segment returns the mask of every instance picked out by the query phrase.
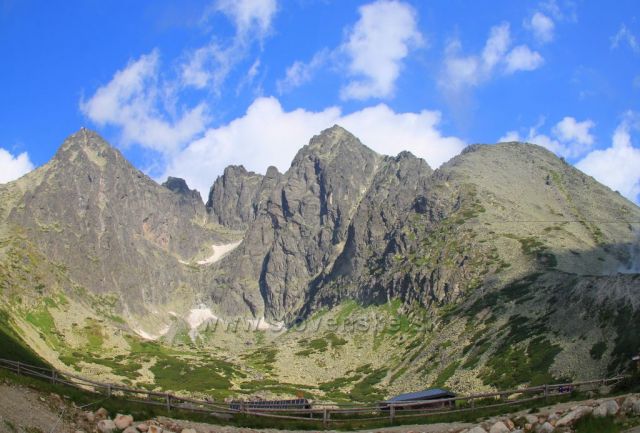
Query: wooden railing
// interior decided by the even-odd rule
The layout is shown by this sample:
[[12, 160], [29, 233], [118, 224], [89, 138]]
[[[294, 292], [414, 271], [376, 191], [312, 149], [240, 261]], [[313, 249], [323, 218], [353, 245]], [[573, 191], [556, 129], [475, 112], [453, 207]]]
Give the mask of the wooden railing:
[[425, 401], [405, 402], [384, 402], [367, 405], [352, 403], [337, 404], [314, 402], [311, 407], [257, 408], [241, 404], [239, 409], [231, 409], [229, 405], [179, 396], [172, 394], [132, 388], [125, 386], [94, 381], [72, 374], [0, 358], [0, 367], [18, 374], [47, 380], [55, 384], [61, 384], [108, 397], [116, 397], [132, 402], [163, 407], [168, 411], [175, 409], [196, 413], [207, 414], [215, 417], [245, 415], [278, 419], [307, 421], [317, 423], [322, 422], [323, 426], [350, 422], [385, 421], [392, 423], [409, 418], [423, 418], [444, 415], [464, 414], [478, 410], [503, 407], [566, 395], [575, 390], [585, 391], [619, 382], [624, 376], [579, 382], [547, 385], [434, 400], [429, 401], [430, 407], [425, 407]]

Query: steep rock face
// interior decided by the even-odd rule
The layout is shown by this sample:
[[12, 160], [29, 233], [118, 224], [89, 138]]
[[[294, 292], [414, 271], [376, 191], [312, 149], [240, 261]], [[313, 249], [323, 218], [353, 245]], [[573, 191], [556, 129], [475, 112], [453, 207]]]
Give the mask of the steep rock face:
[[194, 213], [200, 221], [204, 221], [206, 218], [206, 214], [201, 195], [197, 190], [190, 189], [184, 179], [169, 176], [167, 180], [161, 185], [177, 194], [180, 198], [181, 204], [187, 207], [191, 207]]
[[290, 168], [272, 191], [267, 201], [260, 208], [258, 216], [247, 232], [243, 243], [233, 256], [220, 265], [235, 263], [242, 271], [236, 281], [257, 280], [257, 286], [244, 283], [245, 292], [253, 311], [262, 310], [257, 306], [262, 305], [267, 318], [276, 321], [290, 320], [302, 307], [307, 294], [310, 279], [322, 272], [332, 261], [339, 252], [346, 238], [348, 225], [360, 201], [365, 194], [378, 168], [381, 157], [360, 143], [358, 139], [342, 128], [335, 126], [312, 138], [309, 144], [299, 151]]
[[[388, 290], [375, 282], [384, 273], [383, 269], [397, 251], [397, 234], [401, 231], [408, 214], [420, 202], [418, 198], [423, 196], [429, 192], [430, 177], [433, 171], [424, 160], [417, 158], [408, 152], [403, 152], [396, 157], [384, 157], [379, 164], [379, 168], [349, 225], [348, 234], [341, 252], [329, 272], [315, 281], [309, 298], [314, 300], [308, 306], [334, 305], [346, 299], [357, 299], [364, 303], [386, 302], [391, 294]], [[438, 206], [431, 202], [428, 207], [432, 213]], [[433, 214], [433, 220], [437, 221], [437, 216]]]
[[161, 185], [177, 194], [184, 196], [191, 199], [199, 199], [202, 203], [202, 199], [199, 192], [195, 190], [190, 189], [184, 179], [169, 176], [165, 182]]
[[77, 283], [96, 293], [114, 293], [121, 299], [123, 309], [142, 313], [147, 305], [166, 303], [180, 287], [191, 286], [192, 277], [186, 274], [178, 259], [187, 260], [212, 243], [225, 241], [225, 237], [206, 225], [206, 213], [202, 201], [198, 202], [192, 194], [188, 196], [181, 195], [159, 185], [129, 164], [120, 153], [92, 131], [83, 129], [67, 139], [51, 161], [15, 183], [7, 186], [20, 196], [7, 218], [13, 232], [29, 238], [53, 262], [63, 264]]
[[218, 177], [211, 188], [206, 206], [214, 221], [226, 227], [239, 230], [247, 228], [248, 224], [254, 221], [258, 213], [258, 209], [282, 176], [275, 167], [269, 167], [265, 176], [252, 172], [247, 171], [243, 166], [229, 166], [224, 171], [223, 175]]

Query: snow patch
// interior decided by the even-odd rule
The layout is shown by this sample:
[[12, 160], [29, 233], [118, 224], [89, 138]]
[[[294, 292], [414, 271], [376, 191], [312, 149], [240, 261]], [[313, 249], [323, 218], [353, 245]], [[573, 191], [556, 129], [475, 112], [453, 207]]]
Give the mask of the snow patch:
[[149, 340], [156, 340], [167, 334], [170, 328], [170, 325], [167, 325], [161, 329], [159, 334], [152, 334], [148, 333], [141, 329], [133, 329], [134, 332], [144, 339]]
[[203, 260], [198, 261], [197, 264], [202, 265], [207, 265], [212, 264], [218, 261], [227, 254], [232, 251], [239, 246], [242, 240], [235, 242], [226, 244], [216, 245], [212, 245], [213, 253], [211, 256]]
[[284, 329], [284, 322], [277, 322], [273, 324], [268, 323], [264, 317], [256, 319], [249, 319], [248, 322], [251, 328], [255, 330], [274, 330], [279, 331]]
[[202, 324], [210, 320], [218, 320], [218, 317], [213, 314], [210, 308], [203, 306], [198, 307], [190, 310], [189, 314], [186, 318], [187, 323], [188, 323], [191, 329], [196, 329]]

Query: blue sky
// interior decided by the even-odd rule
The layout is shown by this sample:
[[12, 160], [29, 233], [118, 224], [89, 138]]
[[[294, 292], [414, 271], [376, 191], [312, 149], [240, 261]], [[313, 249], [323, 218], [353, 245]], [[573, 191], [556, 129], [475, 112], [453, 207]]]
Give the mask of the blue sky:
[[263, 172], [269, 164], [285, 171], [298, 148], [322, 129], [339, 122], [380, 153], [395, 154], [406, 148], [436, 167], [469, 144], [517, 140], [539, 143], [636, 202], [640, 200], [640, 11], [635, 1], [453, 1], [245, 0], [107, 2], [92, 0], [56, 2], [0, 0], [0, 96], [0, 182], [7, 182], [48, 161], [66, 136], [83, 126], [96, 129], [138, 167], [160, 181], [168, 175], [181, 176], [204, 194], [227, 164], [243, 164], [250, 169]]

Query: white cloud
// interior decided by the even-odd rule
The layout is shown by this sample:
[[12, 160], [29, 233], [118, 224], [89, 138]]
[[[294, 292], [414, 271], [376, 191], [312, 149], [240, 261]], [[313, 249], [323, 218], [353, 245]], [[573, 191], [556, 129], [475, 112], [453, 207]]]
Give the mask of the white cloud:
[[553, 132], [562, 142], [575, 142], [582, 145], [591, 146], [594, 142], [594, 138], [590, 131], [595, 125], [594, 121], [586, 120], [578, 123], [574, 117], [565, 117], [553, 127]]
[[281, 94], [292, 90], [303, 85], [311, 80], [318, 69], [325, 65], [329, 61], [333, 55], [331, 51], [325, 48], [315, 54], [309, 62], [295, 61], [291, 66], [287, 68], [285, 76], [283, 79], [277, 81], [276, 85], [279, 93]]
[[259, 38], [263, 38], [268, 34], [271, 29], [273, 20], [278, 8], [277, 0], [218, 0], [215, 5], [216, 10], [224, 13], [234, 22], [238, 36], [243, 39], [249, 37], [252, 33]]
[[510, 28], [509, 23], [504, 23], [492, 27], [484, 47], [480, 55], [461, 55], [461, 41], [454, 39], [448, 43], [445, 52], [444, 66], [439, 81], [440, 87], [452, 94], [453, 97], [458, 98], [460, 93], [466, 89], [475, 87], [491, 79], [501, 65], [503, 73], [509, 74], [518, 71], [530, 71], [536, 69], [542, 65], [544, 60], [539, 53], [531, 50], [525, 45], [519, 45], [509, 51], [511, 43]]
[[531, 51], [527, 45], [519, 45], [510, 51], [505, 59], [506, 63], [506, 73], [512, 73], [518, 71], [531, 71], [540, 67], [544, 62], [544, 60], [538, 52]]
[[492, 27], [484, 48], [482, 54], [483, 68], [488, 71], [492, 70], [503, 58], [511, 43], [510, 31], [510, 27], [508, 23], [502, 23], [501, 25]]
[[606, 149], [593, 151], [576, 164], [577, 168], [590, 175], [602, 183], [617, 191], [634, 202], [640, 203], [640, 148], [633, 146], [631, 132], [640, 130], [640, 117], [637, 113], [629, 112], [618, 126], [612, 137], [612, 145]]
[[537, 131], [542, 125], [540, 124], [530, 128], [526, 136], [522, 136], [516, 131], [509, 131], [497, 141], [501, 142], [522, 141], [540, 145], [544, 147], [560, 156], [573, 158], [582, 156], [590, 150], [595, 140], [590, 131], [595, 126], [594, 122], [588, 119], [581, 122], [576, 121], [574, 117], [565, 117], [553, 127], [550, 136]]
[[525, 22], [525, 28], [531, 30], [535, 38], [539, 43], [543, 44], [551, 42], [554, 37], [555, 24], [551, 18], [541, 12], [535, 12], [531, 19]]
[[395, 90], [395, 84], [402, 69], [404, 60], [412, 50], [424, 44], [424, 39], [417, 26], [417, 13], [409, 4], [396, 0], [378, 0], [358, 8], [360, 17], [353, 27], [345, 29], [346, 39], [341, 45], [332, 49], [325, 48], [317, 52], [309, 62], [297, 60], [287, 68], [284, 78], [278, 80], [277, 87], [280, 94], [290, 91], [310, 81], [320, 68], [329, 65], [348, 78], [340, 91], [340, 95], [343, 100], [363, 100], [373, 98], [385, 98], [392, 97]]
[[234, 59], [238, 53], [239, 47], [233, 44], [225, 49], [220, 47], [217, 43], [213, 42], [208, 45], [196, 49], [187, 55], [186, 61], [180, 65], [181, 75], [181, 81], [184, 86], [189, 86], [200, 89], [210, 86], [213, 91], [217, 92], [224, 82], [235, 63]]
[[640, 53], [640, 44], [637, 39], [635, 35], [625, 26], [627, 25], [622, 24], [619, 29], [617, 33], [611, 38], [611, 48], [618, 48], [622, 42], [626, 42], [633, 52]]
[[253, 63], [249, 69], [247, 73], [246, 78], [248, 82], [252, 82], [256, 77], [259, 73], [261, 64], [261, 61], [258, 57]]
[[8, 151], [0, 147], [0, 184], [15, 180], [34, 169], [34, 166], [30, 160], [27, 152], [24, 152], [16, 156], [14, 156]]
[[454, 136], [444, 136], [438, 128], [442, 114], [438, 111], [423, 110], [416, 113], [407, 112], [403, 113], [396, 113], [385, 104], [380, 104], [344, 116], [336, 122], [344, 127], [358, 137], [365, 144], [380, 153], [394, 156], [403, 150], [408, 150], [417, 156], [426, 160], [432, 168], [436, 168], [462, 151], [465, 146], [465, 142]]
[[522, 141], [522, 139], [517, 131], [508, 131], [506, 134], [498, 139], [498, 142], [515, 142]]
[[[125, 68], [117, 72], [109, 83], [99, 88], [91, 98], [80, 102], [80, 109], [86, 116], [99, 126], [111, 125], [121, 128], [123, 143], [136, 143], [166, 153], [177, 150], [183, 144], [204, 130], [207, 119], [205, 105], [199, 104], [193, 108], [185, 110], [179, 115], [169, 118], [159, 112], [159, 106], [164, 103], [172, 105], [172, 98], [166, 99], [171, 87], [162, 85], [159, 73], [159, 53], [155, 49], [152, 53], [141, 56], [138, 60], [130, 62]], [[172, 106], [167, 112], [176, 111], [177, 107]]]
[[403, 59], [408, 55], [410, 50], [423, 42], [422, 36], [417, 28], [416, 13], [412, 7], [405, 3], [387, 0], [379, 0], [359, 8], [360, 18], [351, 31], [347, 40], [340, 48], [345, 53], [349, 59], [347, 70], [349, 75], [355, 78], [341, 89], [341, 98], [346, 99], [354, 99], [383, 98], [391, 96], [394, 91], [394, 86], [402, 67]]
[[278, 8], [276, 0], [218, 0], [210, 11], [205, 17], [205, 22], [211, 13], [218, 12], [225, 14], [233, 23], [235, 28], [235, 36], [229, 41], [221, 41], [214, 38], [211, 42], [186, 54], [186, 59], [179, 67], [181, 74], [181, 82], [183, 86], [201, 89], [208, 87], [216, 93], [220, 91], [227, 77], [233, 68], [247, 56], [252, 43], [257, 40], [260, 44], [271, 31], [272, 23]]
[[384, 104], [371, 107], [343, 116], [339, 107], [331, 107], [317, 112], [300, 109], [285, 112], [276, 98], [257, 98], [248, 109], [245, 115], [219, 127], [209, 129], [203, 137], [191, 143], [181, 152], [173, 157], [164, 174], [184, 177], [191, 186], [199, 190], [205, 197], [215, 177], [229, 164], [242, 164], [250, 170], [264, 172], [269, 165], [275, 165], [281, 172], [287, 169], [296, 153], [313, 135], [334, 124], [340, 124], [360, 138], [364, 144], [381, 153], [394, 155], [403, 150], [409, 150], [435, 167], [459, 153], [465, 145], [463, 141], [455, 137], [445, 137], [438, 129], [441, 113], [427, 110], [416, 113], [396, 113]]

